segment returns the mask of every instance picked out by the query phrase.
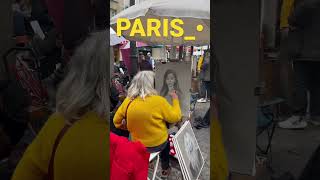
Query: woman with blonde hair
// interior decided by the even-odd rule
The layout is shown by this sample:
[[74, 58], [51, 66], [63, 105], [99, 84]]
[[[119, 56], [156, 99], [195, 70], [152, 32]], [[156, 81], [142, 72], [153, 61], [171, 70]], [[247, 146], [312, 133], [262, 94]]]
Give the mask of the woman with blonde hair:
[[80, 180], [91, 180], [109, 179], [109, 163], [108, 124], [107, 120], [109, 108], [108, 83], [109, 67], [107, 45], [107, 33], [103, 32], [91, 34], [77, 49], [70, 62], [68, 72], [64, 80], [59, 87], [56, 99], [57, 100], [56, 111], [48, 120], [37, 136], [24, 154], [16, 169], [12, 178], [14, 180], [41, 180], [45, 179], [58, 180], [69, 180], [73, 179]]
[[172, 106], [168, 103], [166, 99], [158, 95], [158, 94], [154, 87], [155, 75], [153, 71], [141, 71], [133, 78], [132, 83], [128, 91], [127, 97], [117, 111], [114, 118], [114, 125], [118, 128], [128, 129], [129, 132], [133, 141], [140, 141], [147, 149], [151, 153], [156, 152], [160, 152], [162, 170], [162, 176], [167, 177], [170, 171], [169, 162], [169, 155], [170, 147], [168, 141], [168, 131], [166, 123], [175, 123], [180, 121], [182, 116], [181, 113], [178, 96], [175, 91], [170, 92], [172, 99]]

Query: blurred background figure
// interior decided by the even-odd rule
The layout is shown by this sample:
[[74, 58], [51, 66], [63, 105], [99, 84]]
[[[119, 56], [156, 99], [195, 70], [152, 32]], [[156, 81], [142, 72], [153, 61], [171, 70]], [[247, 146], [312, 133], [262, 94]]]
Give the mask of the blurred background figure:
[[48, 120], [37, 136], [33, 141], [24, 154], [17, 167], [12, 178], [14, 180], [33, 180], [54, 179], [108, 179], [109, 175], [109, 160], [108, 156], [109, 148], [109, 144], [106, 139], [109, 127], [107, 120], [107, 116], [109, 105], [107, 78], [109, 74], [109, 69], [107, 60], [108, 56], [106, 49], [107, 43], [105, 40], [107, 33], [96, 33], [89, 36], [76, 50], [70, 63], [69, 70], [65, 78], [59, 87], [57, 94], [57, 102], [56, 111]]
[[141, 52], [140, 51], [138, 62], [139, 60], [139, 67], [140, 71], [153, 71], [152, 65], [150, 63], [146, 58], [144, 54]]
[[155, 68], [155, 62], [153, 58], [154, 57], [152, 57], [150, 52], [148, 52], [146, 58], [147, 61], [151, 64], [153, 69]]
[[[293, 98], [293, 104], [291, 104], [292, 116], [286, 120], [279, 123], [279, 127], [287, 129], [299, 129], [307, 127], [307, 121], [315, 125], [320, 125], [320, 48], [320, 34], [319, 36], [320, 28], [320, 0], [306, 0], [296, 2], [294, 9], [288, 19], [290, 27], [289, 36], [288, 34], [289, 42], [289, 56], [293, 61], [293, 65], [295, 76], [295, 84]], [[306, 118], [308, 103], [308, 99], [310, 100], [310, 113], [311, 119]], [[308, 91], [310, 96], [309, 99], [308, 97]]]
[[208, 51], [206, 51], [203, 58], [204, 59], [202, 64], [201, 67], [200, 71], [201, 89], [201, 94], [202, 98], [197, 101], [200, 103], [204, 103], [210, 101], [211, 91], [210, 84], [211, 86], [210, 79], [210, 52]]

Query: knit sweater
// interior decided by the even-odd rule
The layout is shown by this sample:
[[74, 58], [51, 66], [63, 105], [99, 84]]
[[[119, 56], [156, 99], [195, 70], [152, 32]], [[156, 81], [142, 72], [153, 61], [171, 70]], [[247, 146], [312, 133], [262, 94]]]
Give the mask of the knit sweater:
[[[140, 97], [134, 99], [132, 103], [129, 105], [127, 113], [127, 127], [131, 135], [133, 141], [140, 141], [144, 146], [149, 147], [155, 147], [160, 145], [164, 143], [168, 139], [168, 135], [166, 123], [175, 123], [181, 120], [182, 116], [178, 99], [174, 99], [172, 106], [168, 103], [166, 99], [160, 96], [149, 96], [144, 99]], [[119, 108], [115, 115], [114, 119], [114, 123], [117, 128], [120, 128], [122, 120], [125, 118], [125, 113], [130, 100], [129, 98], [126, 98], [122, 105]]]
[[[95, 180], [108, 179], [110, 174], [109, 161], [109, 156], [108, 125], [107, 121], [102, 119], [95, 112], [88, 112], [67, 131], [61, 140], [57, 148], [54, 161], [54, 179], [57, 180]], [[54, 143], [58, 134], [64, 126], [65, 122], [64, 118], [58, 114], [54, 114], [49, 119], [32, 143], [25, 152], [16, 169], [12, 178], [12, 180], [43, 180], [48, 170], [49, 159], [50, 159]]]

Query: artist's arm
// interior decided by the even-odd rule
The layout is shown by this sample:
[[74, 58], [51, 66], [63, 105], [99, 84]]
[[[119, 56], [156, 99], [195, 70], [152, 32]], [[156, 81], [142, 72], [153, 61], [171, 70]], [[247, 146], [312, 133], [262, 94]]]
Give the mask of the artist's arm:
[[127, 97], [122, 104], [121, 104], [116, 113], [113, 120], [114, 124], [116, 128], [121, 128], [122, 126], [122, 121], [125, 117], [126, 109], [127, 103], [128, 105], [129, 100]]
[[288, 20], [289, 25], [293, 27], [299, 27], [301, 28], [307, 25], [310, 21], [312, 17], [312, 13], [320, 6], [320, 0], [306, 0], [299, 3], [295, 6], [293, 11], [289, 17]]
[[175, 123], [180, 121], [182, 117], [180, 106], [179, 100], [178, 97], [176, 97], [172, 99], [172, 106], [168, 103], [166, 99], [163, 99], [161, 103], [161, 111], [164, 118], [168, 123]]

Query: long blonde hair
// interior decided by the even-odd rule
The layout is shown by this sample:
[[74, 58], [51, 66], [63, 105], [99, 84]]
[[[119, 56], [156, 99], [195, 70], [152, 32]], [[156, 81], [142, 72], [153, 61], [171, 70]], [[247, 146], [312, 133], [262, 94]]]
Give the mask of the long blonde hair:
[[109, 68], [107, 44], [107, 32], [98, 32], [90, 35], [76, 50], [70, 61], [68, 72], [64, 80], [59, 87], [56, 98], [57, 102], [56, 106], [57, 112], [61, 113], [65, 118], [72, 119], [78, 118], [86, 112], [91, 111], [97, 112], [102, 117], [106, 117], [109, 109], [108, 82], [107, 78], [109, 74]]
[[151, 95], [156, 95], [158, 94], [156, 90], [154, 88], [154, 83], [155, 73], [152, 71], [140, 71], [133, 79], [131, 85], [128, 90], [128, 98], [135, 98], [140, 96], [142, 99], [146, 99], [144, 98]]

